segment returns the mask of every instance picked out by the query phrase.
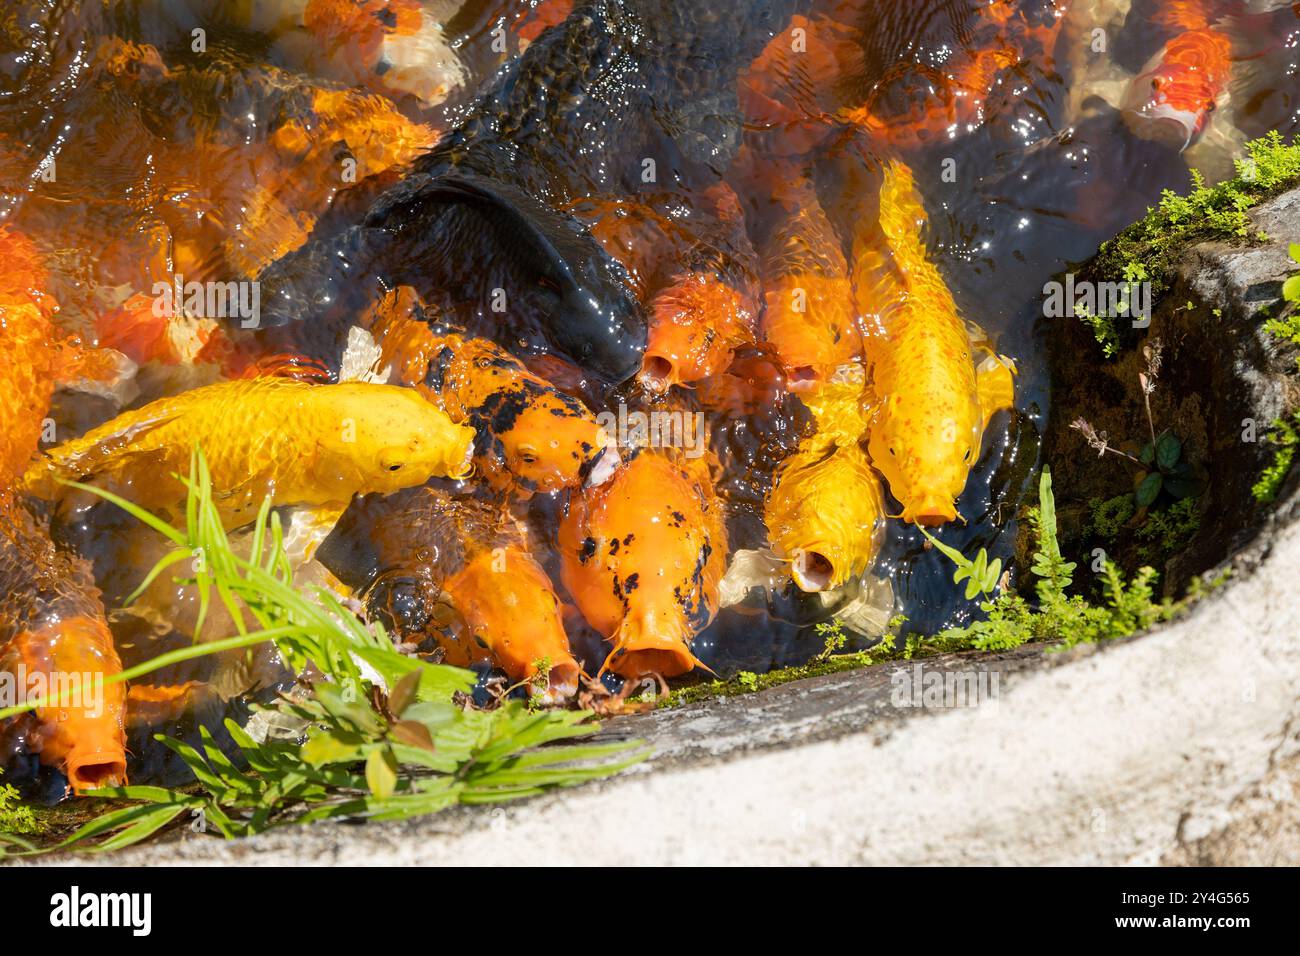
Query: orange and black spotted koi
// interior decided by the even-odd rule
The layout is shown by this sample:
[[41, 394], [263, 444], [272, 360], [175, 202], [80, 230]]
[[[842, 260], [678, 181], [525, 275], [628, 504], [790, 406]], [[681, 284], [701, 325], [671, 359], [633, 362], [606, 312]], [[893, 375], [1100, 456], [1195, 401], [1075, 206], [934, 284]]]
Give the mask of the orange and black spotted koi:
[[384, 296], [365, 317], [382, 354], [380, 361], [401, 383], [414, 386], [458, 423], [475, 428], [474, 456], [476, 467], [493, 486], [528, 496], [606, 480], [618, 465], [617, 450], [590, 410], [581, 401], [528, 370], [519, 360], [489, 340], [464, 336], [432, 321], [411, 289], [405, 286]]
[[700, 665], [690, 648], [695, 635], [711, 622], [717, 612], [728, 547], [721, 503], [714, 492], [706, 458], [690, 459], [673, 450], [641, 449], [608, 483], [575, 496], [559, 529], [562, 579], [588, 623], [612, 643], [603, 668], [630, 679], [652, 674], [670, 678]]

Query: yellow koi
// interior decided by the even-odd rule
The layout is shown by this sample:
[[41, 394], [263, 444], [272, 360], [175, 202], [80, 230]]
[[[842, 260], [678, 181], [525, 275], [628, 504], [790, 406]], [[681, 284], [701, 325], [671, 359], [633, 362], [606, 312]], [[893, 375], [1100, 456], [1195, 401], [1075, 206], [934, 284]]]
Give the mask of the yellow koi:
[[764, 519], [773, 553], [790, 561], [792, 578], [800, 589], [811, 592], [835, 589], [865, 572], [878, 550], [878, 530], [885, 511], [880, 483], [858, 441], [865, 427], [861, 412], [861, 372], [827, 384], [803, 397], [818, 422], [818, 432], [801, 442], [797, 450], [781, 464], [765, 506]]
[[930, 261], [920, 232], [927, 216], [914, 186], [912, 171], [896, 159], [886, 164], [880, 195], [878, 231], [860, 230], [854, 238], [855, 294], [859, 311], [868, 321], [867, 353], [872, 366], [874, 396], [866, 410], [872, 464], [885, 476], [892, 494], [903, 504], [902, 520], [932, 526], [957, 518], [956, 502], [979, 455], [983, 431], [995, 408], [980, 401], [1007, 403], [1012, 394], [1010, 362], [994, 355], [977, 370], [972, 337], [937, 267]]
[[172, 510], [185, 499], [185, 489], [175, 475], [188, 473], [192, 449], [199, 444], [208, 460], [216, 503], [226, 518], [251, 517], [266, 495], [273, 494], [276, 503], [315, 506], [346, 504], [356, 493], [389, 492], [420, 484], [435, 476], [465, 477], [470, 469], [474, 429], [456, 424], [412, 389], [368, 383], [317, 385], [275, 377], [218, 382], [158, 401], [121, 415], [77, 439], [55, 447], [23, 477], [26, 492], [50, 500], [61, 500], [68, 490], [59, 480], [92, 480], [151, 510]]

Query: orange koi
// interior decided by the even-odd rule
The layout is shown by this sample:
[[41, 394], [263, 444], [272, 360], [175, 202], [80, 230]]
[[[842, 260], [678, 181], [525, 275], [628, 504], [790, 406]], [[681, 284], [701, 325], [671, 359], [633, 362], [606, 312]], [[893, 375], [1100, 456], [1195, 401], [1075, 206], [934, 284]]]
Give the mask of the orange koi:
[[315, 554], [330, 572], [364, 599], [368, 617], [375, 618], [409, 642], [433, 636], [443, 649], [448, 662], [461, 667], [485, 660], [502, 669], [514, 681], [532, 681], [545, 671], [547, 700], [559, 700], [576, 692], [581, 669], [570, 650], [559, 603], [548, 577], [528, 551], [524, 536], [510, 524], [502, 522], [500, 509], [476, 498], [454, 496], [438, 487], [426, 485], [387, 496], [369, 495], [355, 499]]
[[0, 225], [0, 420], [6, 424], [0, 431], [0, 493], [9, 490], [26, 469], [40, 441], [44, 418], [55, 388], [87, 378], [111, 383], [125, 372], [117, 352], [84, 348], [77, 337], [63, 333], [52, 320], [59, 305], [43, 291], [49, 280], [43, 263], [30, 238]]
[[658, 208], [675, 201], [670, 194], [645, 202], [587, 199], [571, 207], [575, 215], [587, 222], [595, 240], [627, 270], [631, 286], [649, 313], [647, 339], [638, 380], [647, 390], [660, 394], [676, 384], [692, 384], [726, 369], [737, 349], [754, 341], [758, 304], [747, 268], [723, 248], [745, 242], [738, 199], [726, 184], [720, 184], [699, 196], [701, 225], [678, 222]]
[[138, 293], [131, 296], [119, 306], [102, 314], [95, 322], [99, 345], [120, 351], [137, 364], [156, 363], [171, 366], [221, 363], [233, 350], [221, 326], [215, 319], [195, 317], [162, 308], [157, 297]]
[[536, 492], [549, 493], [584, 483], [598, 484], [608, 479], [619, 464], [617, 448], [584, 403], [528, 370], [521, 361], [488, 340], [433, 330], [415, 293], [407, 286], [386, 294], [363, 318], [381, 349], [380, 367], [391, 367], [399, 382], [413, 386], [457, 422], [475, 429], [474, 460], [477, 468], [494, 487], [512, 490], [527, 498]]
[[540, 37], [543, 32], [551, 27], [563, 22], [573, 10], [573, 0], [541, 0], [534, 7], [523, 14], [523, 22], [517, 29], [515, 34], [519, 37], [521, 50]]
[[[1066, 0], [1046, 0], [1031, 5], [1027, 12], [1017, 0], [995, 0], [977, 6], [977, 22], [962, 29], [962, 41], [955, 53], [938, 66], [914, 60], [899, 61], [872, 84], [870, 96], [864, 103], [840, 111], [839, 118], [900, 149], [918, 148], [972, 130], [989, 119], [989, 103], [1004, 70], [1021, 67], [1028, 62], [1049, 65], [1068, 7]], [[900, 110], [886, 105], [886, 101], [901, 100], [908, 105]]]
[[18, 688], [18, 703], [38, 693], [52, 702], [11, 719], [0, 730], [4, 753], [23, 752], [38, 754], [41, 764], [62, 770], [75, 792], [126, 783], [126, 761], [124, 725], [125, 689], [123, 683], [105, 684], [105, 679], [122, 671], [88, 563], [57, 550], [25, 510], [11, 502], [0, 506], [0, 586], [6, 594], [0, 612], [0, 684]]
[[927, 216], [914, 186], [911, 170], [899, 161], [887, 163], [880, 191], [878, 235], [860, 229], [854, 239], [855, 294], [860, 314], [875, 317], [876, 333], [866, 338], [875, 395], [868, 410], [869, 452], [873, 465], [885, 476], [891, 492], [903, 505], [902, 520], [932, 526], [957, 518], [956, 501], [979, 454], [983, 430], [995, 409], [981, 406], [981, 394], [987, 398], [1010, 395], [1011, 364], [993, 355], [976, 370], [973, 340], [937, 267], [929, 260], [920, 230]]
[[760, 248], [765, 307], [760, 324], [761, 339], [772, 347], [785, 368], [791, 389], [798, 391], [828, 380], [840, 366], [859, 360], [863, 349], [862, 335], [856, 323], [848, 265], [837, 236], [820, 203], [807, 170], [794, 165], [775, 164], [774, 172], [782, 181], [779, 220]]
[[741, 103], [749, 127], [764, 131], [764, 150], [776, 155], [805, 156], [832, 131], [840, 105], [835, 95], [845, 77], [862, 72], [865, 66], [862, 48], [849, 25], [838, 22], [834, 17], [795, 14], [782, 32], [778, 32], [740, 78]]
[[1208, 0], [1173, 0], [1158, 6], [1154, 19], [1156, 23], [1177, 32], [1132, 81], [1122, 103], [1122, 116], [1127, 126], [1140, 137], [1165, 143], [1180, 150], [1186, 149], [1203, 133], [1226, 90], [1232, 68], [1232, 43], [1226, 33], [1211, 25], [1212, 5]]
[[558, 533], [562, 580], [587, 622], [613, 644], [602, 668], [632, 679], [645, 675], [678, 676], [700, 664], [689, 648], [695, 635], [710, 623], [718, 608], [720, 583], [725, 570], [727, 539], [721, 505], [713, 490], [706, 458], [689, 459], [667, 450], [641, 449], [609, 483], [574, 496]]
[[44, 417], [57, 381], [94, 363], [94, 353], [81, 351], [74, 339], [62, 337], [51, 319], [58, 305], [43, 290], [48, 278], [36, 248], [25, 236], [0, 226], [0, 417], [6, 425], [0, 432], [0, 626], [0, 684], [14, 681], [23, 701], [33, 692], [47, 696], [67, 689], [72, 695], [10, 720], [0, 731], [5, 753], [24, 749], [39, 756], [41, 762], [64, 772], [75, 792], [126, 782], [122, 684], [104, 685], [103, 679], [122, 671], [88, 565], [57, 549], [15, 497], [15, 485], [37, 452]]
[[655, 296], [651, 305], [647, 344], [638, 381], [650, 391], [662, 392], [674, 385], [692, 383], [722, 371], [728, 366], [737, 348], [753, 342], [755, 313], [746, 298], [730, 283], [717, 274], [693, 272], [682, 276]]

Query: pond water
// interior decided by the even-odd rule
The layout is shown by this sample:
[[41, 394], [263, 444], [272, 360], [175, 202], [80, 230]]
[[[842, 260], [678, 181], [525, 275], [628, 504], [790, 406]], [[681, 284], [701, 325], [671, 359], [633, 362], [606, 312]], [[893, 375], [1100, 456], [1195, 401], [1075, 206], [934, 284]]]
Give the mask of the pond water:
[[[494, 338], [602, 412], [652, 407], [645, 392], [547, 351], [557, 317], [543, 315], [506, 327], [490, 303], [493, 287], [517, 281], [521, 254], [500, 219], [452, 234], [441, 220], [406, 222], [415, 237], [342, 283], [299, 259], [271, 268], [309, 239], [349, 227], [430, 148], [455, 170], [472, 169], [590, 227], [627, 272], [634, 296], [652, 296], [656, 275], [694, 267], [700, 255], [759, 312], [769, 277], [759, 250], [801, 201], [820, 206], [840, 251], [850, 256], [857, 221], [872, 214], [882, 166], [909, 166], [928, 217], [923, 244], [961, 312], [1017, 364], [1014, 407], [993, 416], [952, 520], [936, 532], [963, 553], [1010, 558], [1052, 393], [1043, 358], [1043, 284], [1081, 261], [1170, 189], [1186, 189], [1191, 166], [1222, 178], [1245, 139], [1297, 129], [1299, 6], [1250, 0], [1183, 0], [1177, 3], [1046, 0], [626, 2], [631, 28], [598, 2], [597, 27], [640, 31], [649, 56], [593, 41], [567, 23], [572, 1], [332, 0], [73, 2], [13, 0], [0, 15], [0, 225], [31, 238], [43, 256], [61, 327], [132, 355], [141, 368], [115, 392], [60, 391], [52, 413], [57, 436], [67, 439], [128, 406], [204, 384], [226, 373], [203, 347], [239, 323], [197, 322], [170, 339], [145, 320], [159, 283], [271, 281], [257, 290], [275, 321], [247, 338], [266, 355], [290, 353], [332, 378], [342, 362], [338, 343], [375, 285], [413, 284], [450, 325]], [[856, 599], [925, 633], [966, 621], [975, 610], [951, 583], [951, 566], [912, 524], [889, 519], [867, 580], [826, 601], [787, 586], [723, 611], [694, 639], [694, 654], [722, 675], [801, 663], [823, 648], [814, 625]], [[730, 550], [765, 548], [762, 505], [778, 465], [815, 426], [760, 342], [739, 346], [735, 382], [674, 388], [668, 408], [703, 413], [718, 462], [714, 483], [726, 509]], [[103, 515], [63, 534], [93, 560], [109, 607], [130, 591], [158, 554], [125, 519]], [[241, 661], [207, 662], [154, 675], [158, 683], [201, 678], [217, 689], [204, 714], [242, 709], [241, 693], [279, 679]], [[539, 559], [559, 588], [555, 537], [566, 506], [561, 492], [519, 506]], [[113, 620], [127, 663], [188, 639], [172, 621], [117, 615]], [[598, 635], [574, 614], [565, 618], [576, 652], [593, 674], [606, 654]], [[330, 289], [333, 297], [274, 311], [305, 287]], [[672, 223], [666, 232], [622, 230], [628, 214]], [[534, 45], [550, 59], [519, 81], [519, 62]], [[742, 401], [742, 379], [760, 398]]]

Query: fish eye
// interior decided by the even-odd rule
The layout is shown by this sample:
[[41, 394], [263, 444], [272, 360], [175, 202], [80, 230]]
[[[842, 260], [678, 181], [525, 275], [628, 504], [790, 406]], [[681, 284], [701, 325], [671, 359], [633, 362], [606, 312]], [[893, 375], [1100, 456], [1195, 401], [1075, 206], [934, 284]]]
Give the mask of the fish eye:
[[521, 462], [527, 464], [536, 463], [539, 459], [536, 449], [529, 444], [518, 449], [518, 457]]
[[896, 447], [890, 445], [889, 452], [891, 456], [897, 457], [897, 452]]
[[963, 457], [963, 461], [968, 463], [971, 459], [972, 451], [970, 448], [967, 448], [964, 453]]
[[1156, 77], [1151, 80], [1151, 87], [1153, 91], [1159, 91], [1163, 84], [1161, 78]]
[[391, 463], [387, 465], [387, 470], [390, 472], [395, 472], [400, 471], [404, 466], [400, 463]]

